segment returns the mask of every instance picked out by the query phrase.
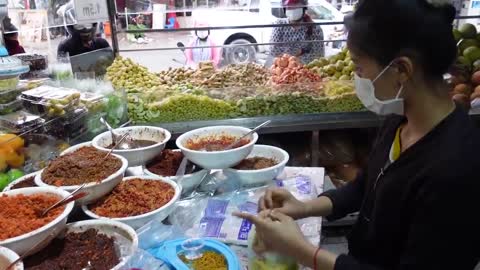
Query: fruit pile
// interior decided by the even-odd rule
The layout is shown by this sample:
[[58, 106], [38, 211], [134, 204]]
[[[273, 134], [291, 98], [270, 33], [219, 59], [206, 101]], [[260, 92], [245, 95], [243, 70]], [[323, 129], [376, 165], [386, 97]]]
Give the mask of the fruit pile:
[[[25, 157], [22, 151], [24, 144], [24, 140], [21, 138], [13, 134], [1, 134], [0, 137], [0, 191], [11, 182], [23, 176], [23, 172], [17, 168], [23, 166], [25, 161]], [[5, 173], [9, 167], [11, 169], [6, 173]]]
[[[340, 69], [342, 74], [351, 69], [348, 52], [344, 51], [328, 60], [336, 62], [335, 66], [328, 64], [327, 69], [336, 68], [331, 82], [324, 82], [317, 72], [318, 68], [309, 69], [299, 62], [298, 58], [288, 55], [284, 55], [276, 59], [270, 71], [257, 64], [230, 65], [222, 69], [216, 69], [210, 62], [203, 63], [196, 69], [185, 68], [169, 69], [156, 74], [151, 73], [145, 68], [128, 59], [118, 58], [108, 70], [107, 77], [111, 81], [116, 89], [123, 89], [127, 90], [129, 118], [135, 123], [161, 123], [187, 121], [224, 119], [247, 116], [278, 115], [311, 113], [356, 111], [364, 109], [360, 102], [353, 92], [351, 84], [345, 84], [341, 81], [333, 80]], [[320, 59], [315, 63], [327, 60]]]
[[188, 82], [192, 77], [193, 73], [196, 71], [192, 70], [194, 69], [181, 67], [179, 68], [171, 68], [171, 67], [167, 70], [165, 70], [158, 73], [157, 74], [160, 80], [160, 84], [165, 85], [172, 86], [177, 84], [188, 83]]
[[354, 74], [355, 66], [350, 57], [349, 51], [345, 48], [339, 53], [335, 55], [331, 56], [327, 58], [324, 57], [314, 60], [307, 65], [307, 68], [315, 72], [319, 75], [326, 80], [353, 80]]
[[139, 92], [152, 89], [160, 85], [160, 79], [154, 74], [150, 72], [144, 67], [135, 63], [130, 59], [125, 59], [121, 57], [117, 57], [111, 66], [107, 70], [107, 77], [112, 83], [115, 89], [125, 89], [129, 93]]
[[272, 77], [271, 79], [274, 84], [289, 84], [304, 83], [317, 82], [321, 81], [321, 77], [308, 69], [304, 65], [300, 63], [299, 59], [293, 56], [284, 53], [284, 55], [275, 59], [273, 64], [271, 68]]
[[454, 29], [453, 34], [457, 42], [458, 52], [458, 56], [456, 62], [449, 72], [452, 76], [450, 80], [451, 90], [452, 88], [451, 95], [454, 100], [463, 105], [468, 109], [470, 106], [470, 102], [474, 99], [480, 97], [480, 33], [478, 33], [475, 26], [467, 23], [459, 27], [459, 29]]
[[148, 100], [142, 97], [134, 95], [129, 96], [129, 102], [128, 106], [130, 119], [137, 123], [146, 123], [151, 122], [158, 123], [203, 120], [212, 120], [232, 118], [237, 116], [235, 106], [225, 101], [211, 98], [203, 95], [187, 94], [176, 94], [159, 101]]

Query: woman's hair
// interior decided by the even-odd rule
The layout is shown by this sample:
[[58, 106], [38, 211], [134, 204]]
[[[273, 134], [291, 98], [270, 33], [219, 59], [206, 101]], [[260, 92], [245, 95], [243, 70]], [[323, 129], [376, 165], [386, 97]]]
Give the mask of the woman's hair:
[[381, 65], [386, 66], [397, 57], [405, 56], [409, 57], [420, 66], [425, 76], [430, 79], [440, 79], [448, 70], [456, 58], [457, 50], [456, 43], [452, 31], [452, 26], [456, 11], [454, 7], [448, 4], [440, 7], [436, 7], [430, 4], [425, 0], [361, 0], [355, 13], [344, 20], [349, 32], [348, 41], [350, 46], [373, 58]]

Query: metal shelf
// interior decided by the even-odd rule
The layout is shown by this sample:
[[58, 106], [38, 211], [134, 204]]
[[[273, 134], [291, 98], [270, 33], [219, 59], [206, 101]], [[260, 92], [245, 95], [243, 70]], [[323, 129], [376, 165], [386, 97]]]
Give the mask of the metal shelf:
[[[262, 129], [260, 133], [265, 134], [283, 133], [309, 131], [331, 130], [342, 129], [359, 129], [377, 127], [381, 124], [383, 117], [380, 117], [370, 112], [347, 112], [345, 113], [323, 113], [317, 114], [295, 115], [273, 116], [242, 118], [219, 120], [198, 121], [167, 123], [156, 123], [151, 125], [156, 126], [160, 126], [170, 131], [174, 137], [176, 137], [191, 130], [203, 127], [224, 125], [241, 126], [252, 128], [268, 120], [273, 120], [269, 126]], [[480, 121], [480, 113], [470, 114], [475, 121]]]
[[173, 136], [177, 136], [188, 131], [199, 128], [209, 126], [227, 125], [242, 126], [252, 128], [268, 120], [273, 120], [269, 126], [262, 129], [261, 133], [265, 134], [293, 132], [327, 130], [355, 128], [366, 128], [378, 126], [381, 122], [381, 118], [370, 112], [350, 112], [348, 113], [329, 113], [298, 115], [272, 116], [261, 117], [242, 118], [218, 120], [183, 122], [167, 123], [163, 123], [151, 124], [155, 126], [160, 126], [170, 131]]

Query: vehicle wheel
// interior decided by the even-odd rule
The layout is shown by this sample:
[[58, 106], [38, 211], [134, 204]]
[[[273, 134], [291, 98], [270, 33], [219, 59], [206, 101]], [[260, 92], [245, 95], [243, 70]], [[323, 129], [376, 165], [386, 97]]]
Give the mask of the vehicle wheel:
[[[251, 45], [251, 42], [245, 39], [237, 39], [228, 44], [234, 46], [227, 48], [226, 53], [226, 58], [229, 64], [243, 64], [255, 61], [256, 57], [256, 51], [255, 47]], [[240, 46], [242, 45], [248, 45], [246, 46]]]

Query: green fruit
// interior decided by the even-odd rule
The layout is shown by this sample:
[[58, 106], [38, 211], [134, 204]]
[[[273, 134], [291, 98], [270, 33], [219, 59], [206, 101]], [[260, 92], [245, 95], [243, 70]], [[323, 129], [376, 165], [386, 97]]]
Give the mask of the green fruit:
[[340, 76], [339, 80], [350, 80], [350, 76], [343, 74], [344, 75]]
[[340, 72], [342, 71], [345, 66], [345, 62], [343, 61], [339, 61], [334, 65], [336, 66], [336, 70]]
[[24, 174], [21, 170], [17, 169], [12, 169], [8, 172], [8, 176], [11, 183], [12, 182], [17, 179], [24, 176]]
[[454, 37], [456, 42], [461, 41], [459, 40], [463, 37], [462, 36], [461, 32], [457, 29], [453, 29], [453, 35]]
[[9, 177], [8, 175], [4, 173], [0, 173], [0, 191], [1, 191], [8, 185], [10, 181], [9, 182]]
[[472, 65], [473, 67], [473, 71], [477, 71], [480, 70], [480, 60], [476, 60]]
[[460, 25], [459, 31], [462, 35], [463, 38], [475, 38], [477, 31], [476, 27], [473, 24], [467, 23], [461, 26]]
[[457, 63], [466, 67], [470, 68], [472, 64], [469, 59], [463, 56], [459, 56], [457, 59]]
[[472, 63], [480, 59], [480, 48], [472, 46], [473, 47], [468, 47], [468, 48], [464, 50], [463, 55], [465, 57]]
[[459, 47], [460, 53], [463, 54], [464, 50], [470, 47], [474, 46], [479, 47], [480, 43], [480, 42], [475, 39], [465, 39], [460, 42]]

